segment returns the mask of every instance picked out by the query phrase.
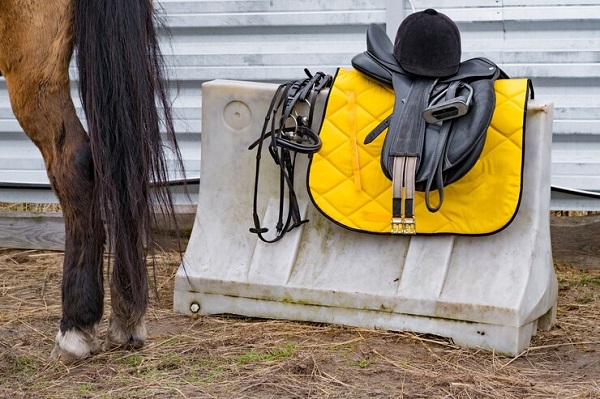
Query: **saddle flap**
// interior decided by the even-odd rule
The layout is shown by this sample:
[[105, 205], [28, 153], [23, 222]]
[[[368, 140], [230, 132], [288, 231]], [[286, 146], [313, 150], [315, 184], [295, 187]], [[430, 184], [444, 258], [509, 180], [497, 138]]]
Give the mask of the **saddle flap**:
[[473, 147], [485, 139], [485, 134], [490, 124], [495, 106], [496, 100], [493, 81], [485, 79], [471, 83], [474, 93], [474, 99], [471, 104], [469, 110], [470, 116], [458, 118], [453, 121], [454, 126], [448, 141], [448, 150], [445, 162], [446, 169], [453, 167], [458, 163], [464, 160], [465, 154], [469, 154]]
[[[443, 185], [451, 184], [459, 179], [470, 170], [480, 156], [485, 140], [487, 130], [490, 123], [495, 105], [495, 94], [492, 80], [483, 79], [472, 83], [473, 98], [467, 115], [444, 123], [452, 123], [444, 150], [442, 162], [443, 176]], [[438, 165], [434, 162], [436, 149], [440, 147], [440, 133], [443, 123], [435, 123], [427, 125], [420, 166], [416, 178], [416, 189], [423, 192], [428, 178], [434, 174]], [[431, 189], [440, 189], [434, 179]]]

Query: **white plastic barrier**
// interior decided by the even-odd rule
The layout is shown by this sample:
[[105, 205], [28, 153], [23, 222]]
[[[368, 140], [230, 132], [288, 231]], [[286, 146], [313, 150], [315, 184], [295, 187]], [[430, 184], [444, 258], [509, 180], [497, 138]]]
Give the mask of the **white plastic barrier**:
[[[248, 146], [259, 136], [270, 101], [277, 86], [272, 84], [217, 80], [203, 84], [202, 171], [196, 220], [184, 259], [175, 281], [174, 307], [177, 312], [211, 314], [229, 313], [255, 317], [310, 321], [430, 333], [451, 338], [458, 346], [491, 348], [499, 353], [515, 355], [527, 347], [537, 329], [550, 329], [555, 319], [557, 284], [552, 261], [549, 221], [550, 181], [550, 154], [553, 104], [529, 101], [525, 145], [524, 187], [519, 211], [511, 226], [496, 234], [482, 237], [440, 236], [378, 236], [348, 231], [328, 221], [310, 204], [305, 186], [306, 156], [300, 154], [296, 172], [297, 194], [303, 211], [310, 221], [287, 235], [278, 243], [266, 244], [250, 233], [256, 150], [249, 151]], [[264, 226], [272, 227], [278, 211], [279, 171], [265, 150], [261, 166], [260, 216]]]

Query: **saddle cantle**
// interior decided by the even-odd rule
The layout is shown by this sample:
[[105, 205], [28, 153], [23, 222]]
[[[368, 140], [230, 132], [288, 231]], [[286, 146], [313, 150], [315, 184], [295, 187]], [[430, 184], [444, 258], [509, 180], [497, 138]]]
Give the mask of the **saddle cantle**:
[[[435, 78], [411, 74], [400, 65], [393, 53], [394, 47], [384, 31], [378, 26], [373, 24], [367, 30], [367, 51], [354, 57], [351, 62], [355, 69], [385, 84], [394, 87], [395, 102], [392, 114], [377, 126], [365, 139], [364, 143], [369, 145], [379, 134], [388, 129], [381, 153], [381, 168], [386, 177], [393, 181], [392, 233], [415, 234], [414, 207], [414, 190], [424, 192], [427, 209], [431, 212], [439, 211], [444, 198], [444, 187], [463, 177], [473, 166], [479, 157], [485, 142], [486, 132], [491, 120], [495, 104], [494, 82], [498, 77], [507, 77], [494, 63], [484, 58], [476, 58], [461, 62], [456, 72], [450, 76]], [[432, 205], [430, 195], [431, 191], [437, 191], [439, 195], [438, 204]]]

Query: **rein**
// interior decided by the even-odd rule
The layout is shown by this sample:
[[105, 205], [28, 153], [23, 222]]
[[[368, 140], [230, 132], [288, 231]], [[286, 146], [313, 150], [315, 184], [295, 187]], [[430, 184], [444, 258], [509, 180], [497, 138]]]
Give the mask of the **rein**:
[[[305, 68], [307, 78], [282, 84], [277, 89], [267, 112], [259, 139], [250, 145], [248, 149], [251, 150], [257, 147], [255, 180], [253, 203], [253, 216], [254, 226], [248, 230], [252, 233], [257, 234], [260, 240], [269, 243], [277, 242], [288, 232], [309, 221], [302, 219], [294, 187], [294, 176], [296, 157], [298, 153], [310, 155], [318, 151], [321, 147], [322, 143], [318, 135], [311, 128], [313, 121], [314, 107], [318, 94], [324, 89], [331, 85], [332, 77], [321, 72], [317, 72], [314, 76]], [[262, 227], [258, 213], [258, 197], [260, 166], [263, 144], [270, 137], [268, 150], [275, 163], [280, 168], [278, 220], [275, 227], [276, 233], [274, 238], [266, 238], [264, 234], [268, 232], [268, 228]], [[300, 104], [305, 104], [309, 110], [305, 115], [301, 114], [298, 109]], [[288, 208], [285, 212], [286, 194], [286, 188]]]

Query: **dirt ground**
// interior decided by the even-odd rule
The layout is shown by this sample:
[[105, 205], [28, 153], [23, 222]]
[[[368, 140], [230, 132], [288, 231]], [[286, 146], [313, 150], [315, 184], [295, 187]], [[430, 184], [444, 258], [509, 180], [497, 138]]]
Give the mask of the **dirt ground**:
[[[157, 257], [153, 286], [159, 297], [153, 295], [148, 317], [149, 341], [142, 350], [131, 352], [120, 350], [102, 353], [92, 358], [70, 365], [48, 360], [60, 318], [60, 284], [62, 253], [45, 251], [0, 249], [0, 398], [366, 398], [600, 398], [600, 269], [583, 271], [563, 263], [555, 264], [560, 287], [557, 323], [551, 331], [538, 333], [527, 350], [512, 359], [485, 351], [461, 349], [441, 337], [397, 332], [305, 323], [239, 318], [232, 316], [204, 316], [192, 318], [172, 313], [173, 278], [179, 264], [179, 256], [175, 251], [161, 252]], [[101, 326], [102, 334], [107, 330], [105, 321]]]

